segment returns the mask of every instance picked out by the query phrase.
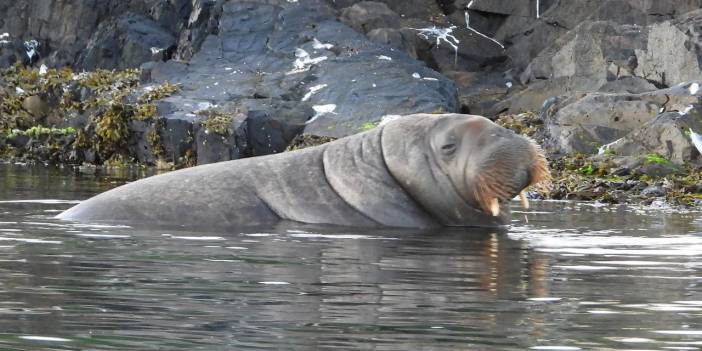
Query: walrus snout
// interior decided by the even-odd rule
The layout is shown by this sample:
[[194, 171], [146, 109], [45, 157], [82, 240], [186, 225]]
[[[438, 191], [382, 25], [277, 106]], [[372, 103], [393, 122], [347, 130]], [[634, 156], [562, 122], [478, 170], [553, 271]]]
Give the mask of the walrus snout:
[[475, 192], [474, 197], [482, 210], [496, 216], [500, 215], [500, 203], [508, 201], [519, 195], [523, 207], [528, 209], [529, 203], [524, 190], [531, 186], [548, 182], [551, 178], [547, 160], [541, 148], [533, 140], [514, 134], [510, 137], [506, 137], [490, 146], [487, 150], [483, 150], [479, 168], [483, 170], [477, 177], [474, 188]]

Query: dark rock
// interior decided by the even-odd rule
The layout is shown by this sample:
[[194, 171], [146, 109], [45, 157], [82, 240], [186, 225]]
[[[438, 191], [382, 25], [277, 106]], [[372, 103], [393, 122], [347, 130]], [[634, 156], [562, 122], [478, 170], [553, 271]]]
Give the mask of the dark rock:
[[9, 34], [0, 32], [0, 34], [6, 34], [8, 35], [0, 39], [0, 69], [9, 67], [18, 61], [21, 61], [23, 54], [24, 56], [23, 50], [20, 49], [17, 41], [13, 40], [9, 37]]
[[198, 0], [193, 0], [191, 10], [184, 27], [180, 34], [177, 45], [176, 58], [180, 60], [188, 60], [192, 58], [195, 53], [199, 50], [206, 37], [211, 34], [216, 34], [217, 26], [217, 19], [218, 14], [216, 10], [218, 3], [214, 1]]
[[163, 51], [161, 58], [166, 58], [165, 53], [173, 50], [176, 40], [173, 35], [162, 28], [154, 21], [144, 16], [135, 14], [126, 14], [112, 20], [101, 23], [89, 41], [86, 48], [78, 58], [78, 66], [90, 70], [98, 68], [115, 69], [135, 68], [145, 62], [151, 61], [156, 53]]
[[29, 142], [31, 138], [28, 136], [24, 134], [15, 134], [10, 136], [7, 140], [8, 144], [16, 148], [22, 148], [26, 146]]
[[193, 120], [189, 119], [173, 118], [166, 118], [162, 120], [163, 126], [159, 131], [159, 138], [163, 147], [164, 157], [168, 160], [172, 160], [173, 162], [177, 162], [188, 155], [188, 152], [193, 152], [194, 148], [193, 144], [194, 140], [193, 135]]
[[[117, 17], [128, 12], [143, 14], [147, 14], [149, 9], [156, 0], [111, 0], [97, 1], [71, 0], [55, 1], [33, 0], [20, 1], [2, 0], [0, 4], [0, 11], [3, 15], [0, 25], [0, 34], [7, 32], [14, 38], [19, 38], [23, 40], [36, 40], [42, 44], [41, 52], [47, 63], [53, 66], [61, 66], [65, 64], [75, 64], [75, 58], [86, 46], [100, 24], [111, 18]], [[24, 58], [21, 56], [16, 57], [20, 60]]]
[[159, 158], [163, 157], [163, 148], [160, 143], [159, 122], [149, 121], [143, 121], [133, 120], [129, 122], [129, 139], [127, 145], [130, 155], [134, 155], [137, 161], [143, 164], [155, 164]]
[[501, 103], [509, 92], [520, 89], [518, 83], [511, 77], [507, 74], [500, 72], [489, 73], [477, 72], [452, 71], [444, 73], [455, 81], [459, 90], [459, 99], [461, 106], [461, 111], [464, 113], [476, 114], [491, 117], [502, 111], [497, 111], [495, 106]]
[[671, 163], [658, 163], [644, 162], [640, 167], [635, 170], [636, 174], [648, 176], [654, 178], [659, 178], [675, 174], [681, 171], [679, 167]]
[[237, 144], [236, 136], [234, 132], [242, 122], [238, 120], [231, 123], [224, 132], [216, 132], [207, 128], [201, 121], [195, 124], [195, 146], [197, 150], [197, 164], [205, 164], [231, 160], [237, 159], [241, 157], [241, 152]]
[[384, 3], [373, 1], [363, 1], [343, 10], [340, 17], [341, 21], [358, 31], [363, 33], [367, 33], [374, 29], [383, 28], [396, 28], [400, 27], [401, 18], [397, 13], [393, 11]]
[[[386, 46], [374, 43], [355, 31], [337, 21], [333, 9], [321, 3], [310, 1], [305, 3], [276, 5], [230, 2], [223, 4], [216, 35], [208, 35], [200, 49], [187, 64], [171, 61], [156, 64], [148, 68], [152, 79], [156, 82], [170, 81], [182, 85], [180, 93], [165, 99], [161, 104], [169, 105], [164, 115], [169, 118], [194, 118], [197, 112], [210, 106], [222, 106], [247, 100], [269, 100], [279, 105], [283, 102], [300, 110], [313, 111], [314, 106], [323, 111], [314, 118], [309, 118], [304, 131], [320, 135], [343, 136], [360, 131], [364, 124], [378, 122], [383, 115], [458, 110], [455, 86], [449, 80], [409, 57]], [[287, 145], [280, 143], [269, 150], [282, 151]], [[260, 138], [262, 145], [267, 145], [265, 132]], [[326, 114], [322, 107], [337, 106]], [[280, 135], [289, 135], [281, 130]]]

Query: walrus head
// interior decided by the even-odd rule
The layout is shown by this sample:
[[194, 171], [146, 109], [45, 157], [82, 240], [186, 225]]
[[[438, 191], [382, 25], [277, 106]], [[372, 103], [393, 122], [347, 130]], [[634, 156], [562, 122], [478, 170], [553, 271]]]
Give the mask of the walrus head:
[[507, 201], [520, 194], [524, 206], [529, 207], [523, 192], [526, 187], [550, 180], [550, 175], [544, 154], [535, 142], [500, 126], [481, 116], [449, 114], [445, 115], [415, 115], [400, 123], [389, 123], [384, 126], [382, 137], [383, 155], [390, 172], [407, 192], [428, 212], [442, 224], [450, 226], [492, 225], [504, 223], [505, 219], [503, 207]]

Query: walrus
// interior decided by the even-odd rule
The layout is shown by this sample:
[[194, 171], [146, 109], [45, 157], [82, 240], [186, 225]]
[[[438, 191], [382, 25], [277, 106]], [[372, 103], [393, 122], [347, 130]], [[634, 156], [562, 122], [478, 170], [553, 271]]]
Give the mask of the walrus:
[[306, 223], [364, 227], [377, 227], [381, 226], [426, 228], [444, 226], [470, 226], [491, 227], [506, 224], [508, 216], [507, 203], [529, 186], [549, 179], [549, 170], [543, 153], [536, 143], [496, 124], [481, 116], [454, 114], [416, 114], [402, 117], [368, 131], [314, 147], [278, 154], [248, 158], [193, 167], [147, 178], [115, 188], [84, 201], [59, 215], [61, 219], [80, 221], [228, 227], [264, 225], [286, 220]]

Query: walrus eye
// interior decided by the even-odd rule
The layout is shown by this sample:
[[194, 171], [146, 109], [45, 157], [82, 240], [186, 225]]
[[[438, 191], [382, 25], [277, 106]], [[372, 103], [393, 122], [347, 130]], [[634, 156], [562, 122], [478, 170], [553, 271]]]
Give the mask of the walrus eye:
[[449, 156], [456, 152], [456, 144], [454, 143], [449, 143], [451, 144], [446, 144], [441, 147], [441, 151], [444, 155]]

